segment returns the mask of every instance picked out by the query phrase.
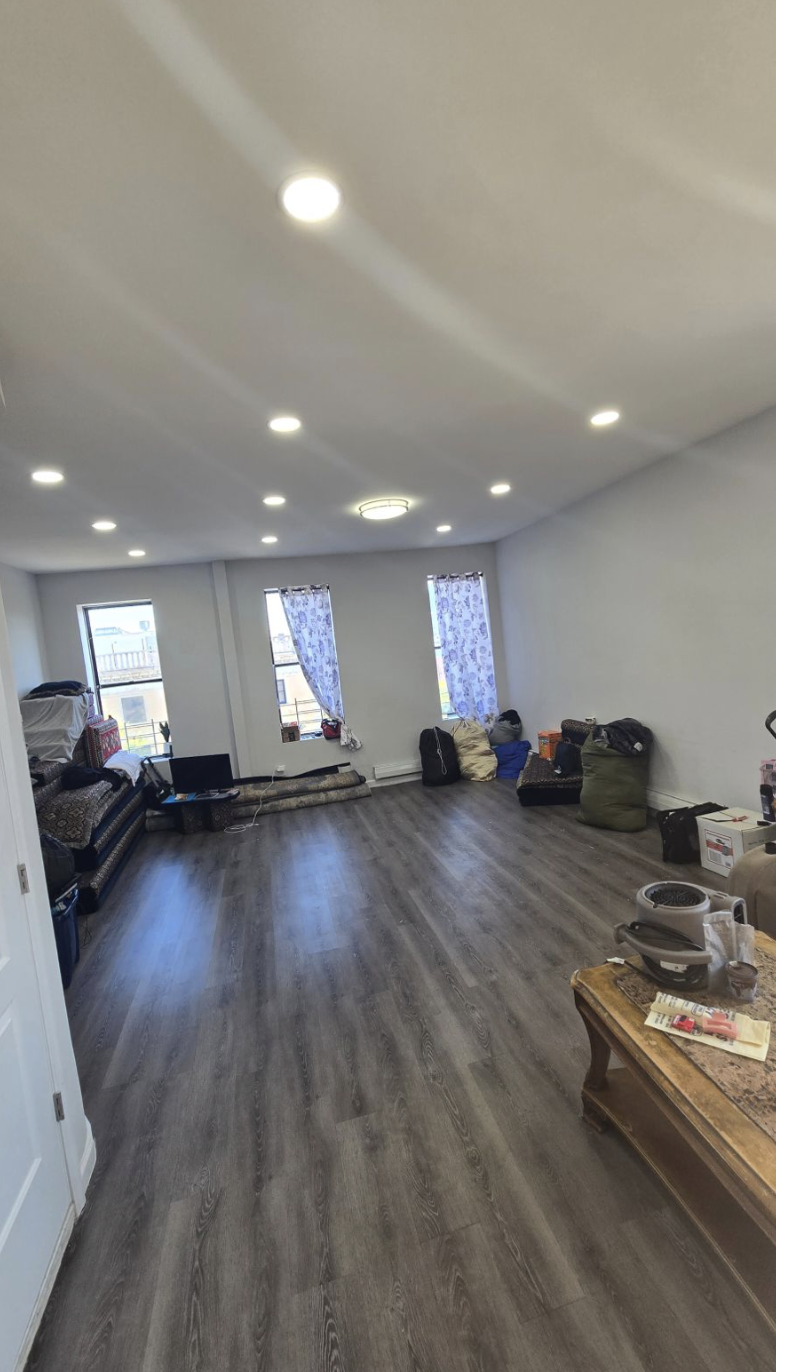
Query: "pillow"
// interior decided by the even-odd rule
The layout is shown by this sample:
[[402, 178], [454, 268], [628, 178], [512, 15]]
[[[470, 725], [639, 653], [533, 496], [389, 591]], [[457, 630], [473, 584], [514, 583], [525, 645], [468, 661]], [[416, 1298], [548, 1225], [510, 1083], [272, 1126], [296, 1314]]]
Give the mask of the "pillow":
[[118, 725], [115, 719], [110, 718], [96, 723], [88, 724], [85, 730], [85, 738], [87, 758], [89, 765], [100, 769], [105, 766], [106, 760], [121, 749], [120, 735]]
[[490, 745], [487, 733], [483, 726], [475, 722], [459, 721], [452, 732], [462, 777], [474, 781], [491, 781], [495, 779], [497, 768], [497, 758]]

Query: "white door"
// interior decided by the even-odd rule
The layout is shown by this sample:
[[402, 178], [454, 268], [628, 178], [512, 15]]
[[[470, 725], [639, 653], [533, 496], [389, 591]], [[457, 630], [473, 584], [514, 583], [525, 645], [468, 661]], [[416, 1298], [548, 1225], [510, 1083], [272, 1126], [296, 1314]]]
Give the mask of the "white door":
[[16, 1368], [19, 1354], [72, 1200], [53, 1099], [53, 1088], [25, 901], [32, 898], [21, 893], [17, 868], [18, 863], [2, 737], [0, 730], [0, 1370], [7, 1372]]

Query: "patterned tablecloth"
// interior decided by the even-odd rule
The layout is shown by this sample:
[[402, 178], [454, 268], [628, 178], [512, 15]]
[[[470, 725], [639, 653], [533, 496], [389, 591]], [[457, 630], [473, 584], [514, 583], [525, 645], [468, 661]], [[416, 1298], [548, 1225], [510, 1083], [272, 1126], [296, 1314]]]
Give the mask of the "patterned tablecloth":
[[[775, 959], [757, 947], [754, 960], [759, 974], [756, 1000], [751, 1005], [744, 1005], [699, 991], [691, 992], [688, 998], [705, 1005], [734, 1008], [754, 1019], [770, 1021], [772, 1027], [769, 1051], [764, 1063], [744, 1059], [672, 1036], [664, 1036], [666, 1041], [688, 1056], [737, 1106], [774, 1140], [776, 1136], [776, 1018]], [[635, 968], [636, 959], [631, 959], [625, 968], [617, 973], [616, 980], [622, 990], [644, 1014], [648, 1012], [660, 987]]]

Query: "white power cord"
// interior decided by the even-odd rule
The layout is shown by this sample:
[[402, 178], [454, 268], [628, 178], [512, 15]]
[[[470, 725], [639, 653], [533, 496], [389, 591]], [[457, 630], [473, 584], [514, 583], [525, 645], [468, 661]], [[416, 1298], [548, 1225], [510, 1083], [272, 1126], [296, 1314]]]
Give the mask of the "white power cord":
[[271, 790], [274, 785], [277, 773], [273, 772], [270, 783], [261, 794], [259, 798], [258, 805], [251, 819], [246, 823], [236, 823], [225, 826], [224, 833], [244, 833], [257, 825], [257, 819], [263, 805], [267, 793]]

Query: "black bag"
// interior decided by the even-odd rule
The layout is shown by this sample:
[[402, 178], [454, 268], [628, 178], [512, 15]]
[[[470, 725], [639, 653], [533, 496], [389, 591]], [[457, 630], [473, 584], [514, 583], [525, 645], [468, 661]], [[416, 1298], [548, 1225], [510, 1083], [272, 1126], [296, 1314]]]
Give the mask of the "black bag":
[[422, 769], [422, 781], [425, 786], [443, 786], [460, 780], [460, 770], [456, 750], [452, 736], [444, 730], [435, 727], [422, 730], [419, 742], [419, 747]]
[[71, 982], [74, 968], [80, 957], [79, 935], [76, 915], [77, 913], [78, 891], [74, 889], [55, 903], [52, 907], [52, 918], [61, 977], [64, 989], [68, 988]]
[[561, 741], [557, 744], [553, 761], [553, 770], [555, 774], [562, 777], [582, 776], [582, 765], [580, 747], [574, 742]]
[[657, 819], [662, 841], [662, 855], [664, 861], [682, 864], [700, 861], [700, 850], [696, 817], [721, 810], [724, 806], [711, 802], [706, 802], [699, 805], [658, 812]]
[[48, 894], [51, 901], [57, 900], [75, 881], [75, 862], [72, 850], [62, 842], [43, 830], [40, 834], [40, 843]]

